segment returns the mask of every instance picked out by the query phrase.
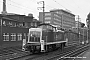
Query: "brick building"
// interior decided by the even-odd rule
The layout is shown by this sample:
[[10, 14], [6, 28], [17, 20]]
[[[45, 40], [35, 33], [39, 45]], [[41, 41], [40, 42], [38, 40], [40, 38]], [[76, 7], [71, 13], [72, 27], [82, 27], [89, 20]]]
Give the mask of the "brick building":
[[29, 28], [33, 27], [37, 27], [37, 26], [40, 22], [35, 19], [33, 19], [33, 16], [29, 16], [14, 14], [8, 14], [6, 15], [0, 14], [0, 35], [1, 33], [0, 38], [0, 47], [6, 47], [17, 46], [21, 46], [22, 44], [22, 40], [25, 39], [26, 39], [27, 41], [28, 37]]

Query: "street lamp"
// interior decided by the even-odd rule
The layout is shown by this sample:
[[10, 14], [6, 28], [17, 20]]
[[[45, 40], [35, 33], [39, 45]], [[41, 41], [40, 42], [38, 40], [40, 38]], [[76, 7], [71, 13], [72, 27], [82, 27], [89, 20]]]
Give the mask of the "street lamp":
[[80, 40], [79, 36], [80, 38], [79, 34], [80, 36], [80, 19], [79, 15], [75, 15], [77, 16], [76, 20], [77, 18], [77, 23], [78, 27], [77, 25], [78, 29], [77, 27], [78, 33], [78, 40]]
[[79, 32], [79, 44], [80, 42], [80, 30]]
[[88, 43], [88, 21], [90, 20], [86, 20], [87, 24], [87, 38], [86, 43]]
[[87, 38], [86, 43], [88, 43], [88, 26], [87, 29]]
[[1, 27], [0, 25], [1, 30], [0, 28], [1, 32], [0, 30], [1, 35], [0, 33], [1, 37], [0, 39], [2, 40], [0, 42], [2, 46], [3, 36], [3, 29], [2, 31], [3, 26], [2, 28], [3, 22], [3, 16], [0, 16], [0, 23]]
[[81, 27], [83, 38], [81, 43], [84, 44], [84, 34], [85, 36], [84, 31], [84, 26], [82, 29]]
[[45, 17], [45, 2], [44, 1], [40, 1], [36, 3], [39, 4], [43, 4], [43, 7], [38, 7], [38, 9], [41, 8], [43, 9], [43, 19], [42, 23], [44, 23]]
[[82, 44], [84, 44], [84, 27], [83, 30], [83, 39]]

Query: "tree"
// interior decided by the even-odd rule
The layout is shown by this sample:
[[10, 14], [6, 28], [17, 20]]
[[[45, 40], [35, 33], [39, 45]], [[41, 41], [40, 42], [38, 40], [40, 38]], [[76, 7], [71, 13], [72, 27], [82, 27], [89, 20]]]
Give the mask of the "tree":
[[90, 12], [87, 16], [87, 19], [85, 20], [90, 20]]
[[85, 25], [84, 23], [81, 23], [81, 24], [82, 29]]

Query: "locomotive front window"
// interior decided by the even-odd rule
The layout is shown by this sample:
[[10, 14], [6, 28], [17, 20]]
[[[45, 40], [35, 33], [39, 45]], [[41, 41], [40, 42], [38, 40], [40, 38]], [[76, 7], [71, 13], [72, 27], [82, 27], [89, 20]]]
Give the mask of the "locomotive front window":
[[34, 41], [35, 42], [40, 41], [40, 34], [42, 34], [38, 31], [30, 31], [30, 41]]
[[36, 31], [30, 31], [30, 36], [35, 37], [40, 37], [40, 32]]

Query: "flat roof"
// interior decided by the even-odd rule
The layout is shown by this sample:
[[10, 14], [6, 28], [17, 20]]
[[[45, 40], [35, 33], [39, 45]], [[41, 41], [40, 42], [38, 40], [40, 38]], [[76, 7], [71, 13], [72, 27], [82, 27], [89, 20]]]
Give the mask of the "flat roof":
[[72, 15], [75, 16], [74, 14], [68, 11], [61, 9], [54, 9], [49, 11], [52, 12], [61, 11]]

